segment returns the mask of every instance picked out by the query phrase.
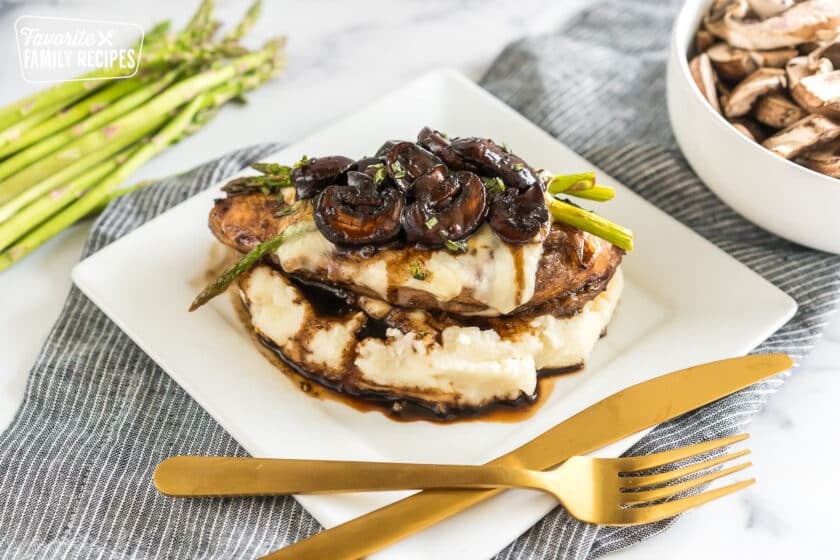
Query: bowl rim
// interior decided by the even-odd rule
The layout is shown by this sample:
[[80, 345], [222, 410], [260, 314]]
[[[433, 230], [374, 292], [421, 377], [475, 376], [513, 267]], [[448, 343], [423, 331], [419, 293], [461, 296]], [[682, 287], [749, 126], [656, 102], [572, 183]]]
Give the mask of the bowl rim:
[[772, 159], [815, 179], [830, 185], [836, 189], [840, 178], [835, 178], [815, 171], [785, 158], [766, 148], [758, 142], [751, 141], [735, 129], [733, 125], [720, 113], [714, 110], [699, 90], [691, 74], [688, 64], [688, 47], [690, 43], [690, 33], [694, 32], [695, 28], [691, 27], [690, 16], [703, 6], [701, 13], [705, 12], [713, 0], [687, 0], [683, 5], [678, 14], [674, 24], [671, 39], [672, 47], [682, 78], [688, 81], [691, 94], [700, 102], [706, 112], [711, 115], [718, 126], [726, 130], [728, 134], [737, 138], [737, 142], [747, 145], [757, 153], [769, 155]]

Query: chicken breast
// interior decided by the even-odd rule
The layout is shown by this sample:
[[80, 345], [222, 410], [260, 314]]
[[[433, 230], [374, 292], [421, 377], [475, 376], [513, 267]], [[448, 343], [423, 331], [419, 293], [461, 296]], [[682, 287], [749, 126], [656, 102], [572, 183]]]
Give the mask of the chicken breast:
[[311, 205], [304, 201], [297, 212], [281, 217], [275, 215], [288, 205], [275, 196], [251, 193], [218, 200], [210, 213], [209, 224], [214, 235], [223, 243], [244, 253], [281, 231], [286, 232], [286, 240], [270, 258], [288, 274], [336, 287], [402, 307], [444, 311], [461, 315], [497, 316], [526, 313], [532, 316], [549, 313], [558, 316], [572, 316], [605, 288], [621, 261], [624, 252], [605, 240], [562, 224], [552, 224], [544, 239], [518, 245], [505, 244], [485, 223], [467, 241], [467, 251], [459, 253], [410, 247], [381, 248], [368, 256], [365, 251], [339, 248], [321, 235], [314, 222]]

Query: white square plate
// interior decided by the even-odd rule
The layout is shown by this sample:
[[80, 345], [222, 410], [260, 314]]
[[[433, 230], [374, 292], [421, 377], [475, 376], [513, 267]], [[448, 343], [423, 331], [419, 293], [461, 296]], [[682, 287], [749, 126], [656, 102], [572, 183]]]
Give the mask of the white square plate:
[[[744, 354], [786, 322], [796, 310], [795, 301], [732, 258], [601, 172], [599, 181], [616, 186], [617, 196], [601, 212], [636, 231], [636, 249], [624, 259], [626, 290], [607, 337], [597, 343], [585, 372], [561, 378], [547, 401], [531, 419], [518, 423], [470, 422], [445, 425], [423, 422], [397, 423], [376, 412], [363, 413], [332, 400], [318, 400], [305, 395], [260, 354], [234, 316], [228, 298], [220, 297], [198, 313], [186, 313], [214, 240], [206, 225], [208, 212], [219, 193], [217, 185], [174, 208], [80, 263], [72, 273], [75, 283], [254, 456], [481, 464], [522, 444], [576, 412], [625, 387], [688, 365]], [[486, 136], [504, 140], [533, 165], [568, 174], [596, 168], [458, 73], [442, 71], [428, 74], [324, 130], [264, 160], [292, 163], [303, 154], [344, 154], [355, 158], [374, 151], [386, 138], [412, 138], [427, 124], [455, 135]], [[531, 492], [508, 492], [376, 555], [376, 559], [488, 559], [553, 508], [553, 499]], [[334, 526], [405, 495], [405, 493], [299, 497], [300, 502], [326, 527]], [[603, 451], [602, 455], [617, 456], [630, 442], [626, 440]], [[675, 254], [691, 255], [675, 264]]]

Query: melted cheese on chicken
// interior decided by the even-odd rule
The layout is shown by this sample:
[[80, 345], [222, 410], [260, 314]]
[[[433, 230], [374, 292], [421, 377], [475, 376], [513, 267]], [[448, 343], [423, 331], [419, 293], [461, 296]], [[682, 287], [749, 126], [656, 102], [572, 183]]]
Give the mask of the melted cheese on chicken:
[[274, 254], [282, 269], [288, 273], [316, 272], [330, 284], [350, 284], [364, 288], [384, 300], [395, 289], [407, 289], [426, 294], [442, 302], [449, 302], [459, 298], [467, 298], [484, 308], [474, 314], [489, 315], [507, 314], [531, 300], [534, 294], [536, 276], [543, 249], [541, 241], [513, 247], [499, 239], [486, 223], [468, 239], [466, 252], [432, 251], [408, 248], [397, 251], [383, 250], [366, 259], [354, 258], [343, 253], [320, 233], [310, 215], [285, 229], [286, 239]]

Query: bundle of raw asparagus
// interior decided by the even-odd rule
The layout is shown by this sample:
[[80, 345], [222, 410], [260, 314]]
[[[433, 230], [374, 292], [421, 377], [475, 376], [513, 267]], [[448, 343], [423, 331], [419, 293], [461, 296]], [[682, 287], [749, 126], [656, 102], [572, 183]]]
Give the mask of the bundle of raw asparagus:
[[170, 35], [168, 21], [157, 25], [146, 34], [139, 71], [132, 78], [98, 81], [112, 69], [103, 69], [83, 77], [90, 80], [65, 82], [0, 109], [0, 271], [6, 269], [71, 224], [102, 209], [110, 200], [143, 185], [123, 187], [122, 183], [142, 164], [208, 122], [225, 102], [241, 100], [244, 93], [274, 77], [284, 66], [283, 38], [273, 39], [257, 50], [247, 50], [239, 41], [250, 29], [259, 15], [259, 2], [253, 4], [239, 24], [225, 35], [217, 36], [221, 23], [212, 18], [213, 1], [204, 0], [184, 30]]

